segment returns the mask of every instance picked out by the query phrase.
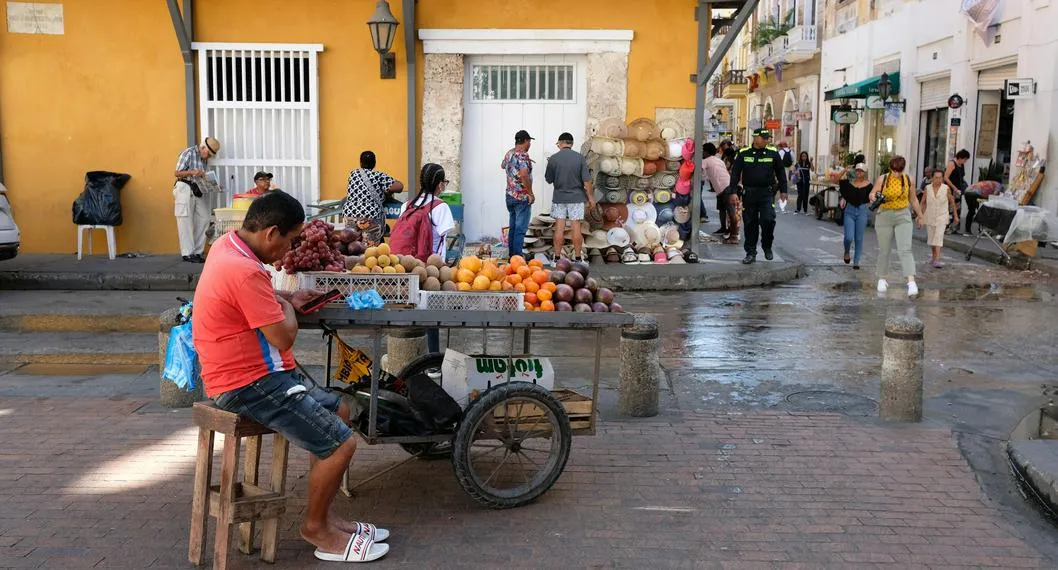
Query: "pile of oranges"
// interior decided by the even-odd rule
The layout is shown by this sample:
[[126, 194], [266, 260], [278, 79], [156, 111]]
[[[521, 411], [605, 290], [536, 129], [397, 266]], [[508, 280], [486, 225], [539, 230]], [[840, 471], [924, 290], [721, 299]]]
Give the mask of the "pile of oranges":
[[544, 269], [542, 262], [534, 259], [527, 262], [523, 256], [512, 256], [508, 264], [498, 264], [491, 260], [483, 260], [474, 256], [463, 257], [453, 271], [453, 280], [458, 291], [516, 291], [525, 293], [525, 309], [531, 311], [555, 311], [553, 295], [558, 285], [550, 281], [551, 271]]

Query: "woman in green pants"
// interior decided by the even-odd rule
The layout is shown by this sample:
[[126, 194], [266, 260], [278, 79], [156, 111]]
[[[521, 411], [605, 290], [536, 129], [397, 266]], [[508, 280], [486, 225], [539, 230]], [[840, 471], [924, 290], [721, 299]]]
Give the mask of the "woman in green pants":
[[[915, 262], [911, 250], [913, 226], [911, 212], [913, 209], [920, 228], [924, 221], [914, 182], [904, 171], [906, 167], [906, 159], [901, 156], [894, 156], [889, 162], [889, 173], [878, 178], [870, 195], [871, 208], [877, 207], [875, 225], [879, 247], [877, 270], [878, 279], [877, 290], [883, 294], [888, 290], [888, 283], [885, 277], [889, 270], [891, 245], [895, 238], [897, 253], [900, 260], [902, 272], [907, 279], [909, 297], [914, 297], [919, 293], [915, 279]], [[883, 199], [879, 207], [876, 203], [880, 195]]]

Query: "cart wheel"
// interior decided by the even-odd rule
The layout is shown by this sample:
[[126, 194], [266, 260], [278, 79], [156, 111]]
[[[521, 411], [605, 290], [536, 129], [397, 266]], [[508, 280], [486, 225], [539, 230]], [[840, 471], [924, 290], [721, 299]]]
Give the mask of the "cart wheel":
[[423, 460], [436, 460], [449, 458], [452, 454], [452, 444], [449, 442], [440, 443], [432, 442], [426, 443], [403, 443], [399, 444], [404, 451]]
[[572, 432], [568, 417], [562, 405], [548, 390], [529, 382], [510, 382], [491, 388], [468, 407], [454, 441], [452, 459], [458, 481], [468, 494], [483, 505], [498, 509], [518, 507], [532, 502], [550, 488], [562, 473], [570, 452]]
[[413, 360], [402, 368], [397, 375], [398, 378], [405, 379], [417, 374], [430, 371], [435, 368], [437, 372], [440, 372], [444, 356], [440, 353], [428, 353]]

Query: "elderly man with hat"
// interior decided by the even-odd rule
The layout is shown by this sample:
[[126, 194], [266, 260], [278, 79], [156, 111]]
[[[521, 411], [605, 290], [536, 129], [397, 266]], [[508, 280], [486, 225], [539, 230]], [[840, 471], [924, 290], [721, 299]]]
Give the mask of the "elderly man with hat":
[[561, 255], [564, 237], [566, 219], [571, 222], [574, 260], [583, 262], [583, 237], [581, 231], [581, 225], [584, 218], [586, 201], [590, 208], [594, 208], [593, 185], [587, 164], [583, 156], [572, 148], [574, 141], [572, 133], [564, 132], [558, 138], [557, 145], [559, 152], [549, 157], [545, 173], [545, 180], [554, 186], [551, 214], [555, 219], [554, 232], [554, 257], [552, 262], [557, 262]]
[[175, 205], [174, 209], [182, 258], [185, 262], [196, 263], [204, 263], [203, 251], [205, 246], [206, 232], [211, 216], [211, 210], [208, 198], [202, 190], [205, 186], [205, 178], [208, 161], [220, 151], [220, 142], [216, 139], [207, 135], [201, 143], [183, 150], [179, 156], [174, 175], [177, 180], [173, 190]]
[[788, 191], [786, 172], [782, 158], [776, 148], [768, 144], [771, 134], [767, 129], [757, 129], [751, 146], [740, 150], [737, 154], [731, 172], [731, 186], [742, 188], [743, 215], [745, 240], [744, 247], [747, 255], [742, 261], [743, 265], [754, 263], [756, 259], [758, 235], [766, 258], [772, 261], [775, 220], [774, 196], [777, 189], [783, 201], [787, 199]]

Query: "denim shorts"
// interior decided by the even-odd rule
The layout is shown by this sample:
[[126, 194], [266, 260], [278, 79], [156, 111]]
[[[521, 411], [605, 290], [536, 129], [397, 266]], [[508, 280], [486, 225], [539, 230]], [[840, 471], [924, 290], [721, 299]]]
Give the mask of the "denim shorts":
[[341, 402], [340, 396], [315, 384], [294, 370], [269, 374], [246, 386], [221, 394], [214, 399], [218, 407], [228, 411], [249, 417], [286, 437], [290, 442], [322, 459], [328, 457], [354, 433], [336, 413]]

